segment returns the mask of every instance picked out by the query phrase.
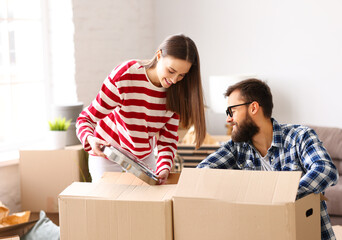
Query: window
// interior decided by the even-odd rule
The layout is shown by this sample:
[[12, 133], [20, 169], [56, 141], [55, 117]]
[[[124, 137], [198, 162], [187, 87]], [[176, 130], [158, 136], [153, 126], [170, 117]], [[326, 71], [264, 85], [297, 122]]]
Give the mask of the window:
[[14, 150], [26, 143], [41, 137], [47, 125], [45, 88], [46, 84], [44, 73], [44, 50], [41, 0], [0, 0], [0, 150]]

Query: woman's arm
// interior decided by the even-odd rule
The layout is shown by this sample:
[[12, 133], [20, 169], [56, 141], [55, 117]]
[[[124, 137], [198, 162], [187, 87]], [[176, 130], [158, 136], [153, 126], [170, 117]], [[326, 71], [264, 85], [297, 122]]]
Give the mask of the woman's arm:
[[158, 175], [162, 172], [165, 179], [166, 180], [171, 169], [173, 164], [173, 160], [175, 156], [177, 148], [178, 138], [178, 134], [179, 116], [174, 113], [168, 121], [160, 131], [159, 133], [159, 137], [157, 141], [158, 156], [157, 160], [156, 169], [156, 174]]
[[98, 121], [104, 118], [110, 113], [118, 106], [122, 104], [122, 99], [117, 86], [116, 82], [120, 77], [120, 68], [116, 68], [105, 80], [102, 85], [100, 90], [96, 97], [89, 106], [82, 111], [79, 116], [76, 123], [76, 131], [77, 135], [83, 146], [86, 151], [90, 151], [93, 147], [97, 146], [96, 142], [99, 140], [94, 139], [92, 146], [89, 143], [89, 136], [93, 136], [94, 131]]

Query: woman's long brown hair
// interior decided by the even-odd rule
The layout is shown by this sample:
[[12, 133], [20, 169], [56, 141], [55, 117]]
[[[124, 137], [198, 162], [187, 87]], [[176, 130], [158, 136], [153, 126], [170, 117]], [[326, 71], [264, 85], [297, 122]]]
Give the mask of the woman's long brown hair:
[[[204, 109], [202, 84], [201, 80], [199, 55], [195, 43], [188, 37], [181, 34], [179, 35], [174, 35], [170, 36], [163, 41], [158, 50], [161, 50], [162, 57], [170, 56], [190, 62], [192, 65], [189, 71], [182, 80], [171, 86], [167, 90], [167, 98], [166, 102], [168, 110], [178, 113], [180, 116], [180, 125], [185, 128], [189, 128], [193, 125], [195, 130], [196, 148], [200, 147], [204, 140], [206, 133], [206, 127]], [[156, 56], [144, 65], [147, 69], [156, 67], [157, 62], [157, 58]]]

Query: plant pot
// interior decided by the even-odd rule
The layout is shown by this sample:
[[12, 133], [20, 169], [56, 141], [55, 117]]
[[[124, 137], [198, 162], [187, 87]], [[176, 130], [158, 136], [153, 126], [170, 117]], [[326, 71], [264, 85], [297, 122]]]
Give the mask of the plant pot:
[[49, 131], [48, 134], [48, 138], [49, 148], [52, 149], [61, 149], [65, 148], [66, 144], [67, 136], [67, 131]]
[[71, 119], [71, 124], [68, 129], [67, 132], [66, 142], [66, 146], [75, 145], [81, 144], [79, 140], [76, 135], [76, 129], [75, 124], [76, 126], [76, 121], [79, 115], [83, 108], [83, 103], [81, 102], [76, 102], [78, 103], [73, 103], [62, 105], [54, 105], [52, 110], [51, 117], [52, 118], [61, 117], [65, 117], [67, 120]]

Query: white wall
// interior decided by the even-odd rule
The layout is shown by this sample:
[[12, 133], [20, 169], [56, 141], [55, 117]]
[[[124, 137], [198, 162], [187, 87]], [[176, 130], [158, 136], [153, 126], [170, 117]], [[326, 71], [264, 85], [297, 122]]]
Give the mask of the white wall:
[[[102, 82], [113, 67], [125, 60], [133, 58], [150, 58], [159, 44], [166, 36], [182, 32], [192, 38], [197, 44], [200, 53], [202, 74], [205, 92], [206, 103], [210, 106], [209, 89], [209, 76], [222, 75], [256, 74], [268, 82], [273, 92], [275, 108], [273, 116], [280, 122], [321, 125], [342, 127], [342, 114], [338, 106], [342, 99], [340, 92], [342, 88], [341, 78], [342, 74], [342, 17], [342, 2], [335, 0], [325, 2], [317, 0], [306, 0], [302, 1], [248, 0], [235, 1], [231, 0], [189, 0], [185, 1], [177, 0], [171, 1], [163, 0], [153, 1], [149, 0], [119, 1], [107, 0], [95, 1], [73, 0], [73, 7], [76, 77], [78, 99], [87, 105], [96, 95]], [[208, 131], [212, 134], [225, 134], [225, 115], [214, 113], [210, 108], [207, 112]]]
[[[161, 41], [166, 35], [181, 32], [191, 37], [197, 44], [200, 53], [202, 73], [207, 102], [210, 106], [208, 91], [209, 85], [208, 80], [211, 75], [257, 74], [267, 81], [273, 93], [275, 107], [273, 116], [280, 122], [297, 123], [306, 123], [342, 127], [342, 112], [339, 107], [342, 99], [341, 95], [342, 85], [342, 14], [342, 2], [337, 0], [328, 1], [312, 0], [297, 1], [263, 0], [256, 1], [252, 0], [215, 0], [207, 1], [189, 0], [185, 1], [179, 0], [170, 1], [166, 0], [160, 0], [156, 2], [156, 38], [157, 42]], [[225, 114], [215, 114], [209, 110], [207, 119], [209, 133], [216, 134], [224, 134]]]
[[115, 0], [103, 0], [99, 1], [83, 0], [72, 0], [73, 6], [73, 16], [75, 32], [74, 36], [75, 52], [75, 64], [76, 66], [75, 75], [77, 87], [78, 100], [83, 102], [85, 107], [95, 98], [100, 88], [102, 83], [112, 70], [116, 66], [122, 62], [131, 59], [147, 59], [152, 58], [157, 47], [154, 43], [155, 36], [154, 27], [154, 5], [152, 0], [131, 0], [127, 1]]

